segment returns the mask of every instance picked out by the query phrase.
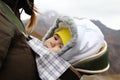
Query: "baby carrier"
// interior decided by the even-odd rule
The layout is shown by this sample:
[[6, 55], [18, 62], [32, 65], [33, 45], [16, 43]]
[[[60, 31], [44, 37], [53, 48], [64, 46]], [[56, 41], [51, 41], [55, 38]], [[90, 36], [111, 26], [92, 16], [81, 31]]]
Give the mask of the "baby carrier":
[[[43, 42], [44, 41], [53, 35], [56, 30], [63, 27], [68, 27], [70, 30], [72, 35], [72, 39], [68, 43], [58, 54], [60, 56], [70, 63], [72, 64], [72, 65], [75, 69], [76, 70], [83, 73], [91, 73], [89, 74], [100, 73], [105, 72], [109, 67], [108, 59], [107, 44], [102, 33], [96, 25], [92, 23], [89, 19], [76, 18], [65, 16], [61, 16], [57, 18], [54, 24], [47, 32], [43, 38]], [[99, 39], [97, 38], [98, 36], [99, 38]], [[97, 35], [94, 35], [95, 34]]]

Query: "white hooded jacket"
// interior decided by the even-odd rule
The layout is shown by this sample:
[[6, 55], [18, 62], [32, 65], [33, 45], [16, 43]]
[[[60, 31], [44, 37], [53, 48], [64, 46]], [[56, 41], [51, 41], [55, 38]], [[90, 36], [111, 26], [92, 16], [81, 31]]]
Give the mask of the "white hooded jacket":
[[76, 18], [65, 16], [60, 16], [60, 18], [59, 16], [55, 22], [55, 24], [51, 27], [50, 28], [46, 34], [45, 35], [43, 39], [43, 41], [44, 41], [53, 35], [56, 30], [57, 29], [61, 27], [68, 27], [70, 29], [72, 36], [72, 38], [68, 44], [62, 48], [62, 50], [57, 54], [59, 55], [67, 61], [72, 64], [73, 63], [79, 60], [90, 56], [95, 54], [99, 52], [99, 51], [104, 45], [104, 36], [100, 29], [93, 23], [88, 19], [84, 18]]

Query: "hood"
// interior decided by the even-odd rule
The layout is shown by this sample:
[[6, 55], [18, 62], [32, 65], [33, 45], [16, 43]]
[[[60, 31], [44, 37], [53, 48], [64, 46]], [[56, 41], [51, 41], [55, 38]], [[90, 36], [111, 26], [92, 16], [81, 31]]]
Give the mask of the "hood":
[[57, 54], [66, 60], [67, 61], [71, 63], [73, 63], [77, 61], [86, 57], [90, 57], [89, 56], [97, 53], [104, 44], [104, 37], [102, 33], [99, 28], [88, 19], [84, 18], [78, 18], [65, 16], [61, 16], [57, 18], [53, 26], [50, 27], [50, 28], [43, 38], [43, 42], [54, 34], [55, 31], [61, 27], [68, 27], [70, 30], [72, 35], [72, 39], [68, 42], [66, 46], [64, 46], [60, 52]]

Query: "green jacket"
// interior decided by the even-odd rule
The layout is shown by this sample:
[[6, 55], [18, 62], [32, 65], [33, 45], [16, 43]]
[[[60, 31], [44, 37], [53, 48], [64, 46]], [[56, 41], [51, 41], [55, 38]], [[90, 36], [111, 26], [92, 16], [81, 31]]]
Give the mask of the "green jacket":
[[4, 10], [2, 6], [1, 5], [0, 3], [0, 80], [37, 80], [38, 78], [37, 70], [34, 57], [34, 53], [33, 52], [27, 44], [26, 41], [26, 39], [23, 34], [22, 34], [14, 23], [15, 22], [11, 22], [6, 15], [6, 13], [2, 10]]

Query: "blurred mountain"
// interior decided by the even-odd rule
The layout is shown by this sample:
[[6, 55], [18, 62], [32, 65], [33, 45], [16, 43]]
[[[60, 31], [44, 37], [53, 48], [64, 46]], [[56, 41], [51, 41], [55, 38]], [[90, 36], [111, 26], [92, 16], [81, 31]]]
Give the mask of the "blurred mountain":
[[120, 67], [119, 69], [120, 65], [120, 30], [114, 30], [109, 28], [102, 23], [98, 20], [91, 20], [92, 22], [100, 28], [104, 35], [105, 37], [106, 42], [107, 40], [108, 47], [109, 57], [110, 65], [110, 69], [105, 73], [108, 74], [120, 74]]
[[[56, 11], [52, 10], [48, 11], [47, 11], [43, 13], [38, 14], [37, 17], [37, 24], [34, 29], [34, 31], [43, 36], [44, 34], [45, 36], [45, 34], [50, 27], [51, 27], [58, 16], [58, 13]], [[28, 19], [23, 21], [24, 25], [26, 25], [28, 23]]]

